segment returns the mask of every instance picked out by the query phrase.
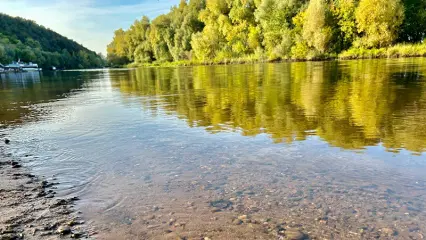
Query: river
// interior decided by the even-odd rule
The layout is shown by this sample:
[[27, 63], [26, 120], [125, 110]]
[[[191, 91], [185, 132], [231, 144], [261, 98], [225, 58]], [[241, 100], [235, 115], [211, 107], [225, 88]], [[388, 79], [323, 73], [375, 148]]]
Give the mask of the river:
[[426, 58], [406, 59], [280, 63], [244, 65], [125, 69], [31, 73], [0, 75], [0, 129], [12, 139], [6, 150], [14, 157], [19, 158], [36, 174], [60, 181], [58, 196], [79, 196], [77, 207], [97, 233], [97, 239], [249, 239], [285, 239], [299, 233], [310, 239], [423, 239], [426, 227]]

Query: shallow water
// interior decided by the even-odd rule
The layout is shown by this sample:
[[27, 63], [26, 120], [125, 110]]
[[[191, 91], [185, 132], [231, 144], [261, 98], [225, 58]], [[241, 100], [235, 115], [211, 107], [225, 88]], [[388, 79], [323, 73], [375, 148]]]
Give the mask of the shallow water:
[[[15, 75], [0, 75], [0, 125], [13, 141], [7, 149], [14, 157], [21, 158], [35, 173], [60, 181], [58, 193], [62, 196], [78, 196], [82, 199], [78, 205], [101, 239], [174, 239], [178, 236], [193, 239], [277, 239], [288, 236], [291, 229], [297, 229], [310, 238], [345, 239], [422, 239], [426, 231], [426, 174], [426, 58], [409, 59], [295, 63], [114, 70], [79, 71]], [[248, 214], [252, 224], [245, 220], [240, 226], [233, 218]]]

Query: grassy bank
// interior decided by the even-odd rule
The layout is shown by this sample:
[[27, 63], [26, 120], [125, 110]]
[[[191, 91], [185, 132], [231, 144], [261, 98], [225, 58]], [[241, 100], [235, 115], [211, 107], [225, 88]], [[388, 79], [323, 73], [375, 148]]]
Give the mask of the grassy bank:
[[186, 60], [170, 62], [163, 62], [141, 63], [132, 63], [125, 66], [130, 68], [139, 67], [163, 67], [184, 66], [207, 65], [217, 65], [236, 64], [253, 63], [266, 62], [270, 62], [279, 61], [282, 59], [274, 60], [268, 60], [262, 56], [258, 56], [252, 55], [244, 57], [236, 58], [227, 58], [208, 60], [203, 61], [199, 60]]
[[351, 48], [339, 54], [325, 54], [317, 56], [311, 56], [308, 58], [288, 58], [268, 59], [262, 55], [252, 55], [247, 57], [218, 59], [204, 61], [196, 60], [187, 60], [171, 62], [136, 63], [132, 63], [123, 67], [131, 68], [142, 67], [164, 67], [185, 66], [208, 65], [221, 65], [234, 64], [257, 63], [273, 62], [292, 61], [315, 61], [334, 60], [338, 59], [343, 60], [369, 59], [378, 58], [395, 58], [418, 57], [426, 57], [426, 44], [398, 44], [387, 48], [374, 48], [370, 49], [362, 48]]
[[375, 48], [371, 49], [359, 48], [352, 48], [339, 54], [339, 59], [360, 59], [383, 58], [389, 58], [412, 57], [422, 57], [426, 56], [426, 44], [399, 44], [386, 48]]

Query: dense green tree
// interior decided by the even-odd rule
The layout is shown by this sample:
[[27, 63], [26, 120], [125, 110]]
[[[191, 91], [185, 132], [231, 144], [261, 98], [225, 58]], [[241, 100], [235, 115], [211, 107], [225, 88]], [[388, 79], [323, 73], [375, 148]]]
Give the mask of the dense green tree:
[[332, 29], [328, 22], [329, 14], [329, 9], [325, 1], [326, 0], [311, 0], [306, 10], [306, 14], [304, 20], [303, 30], [302, 35], [304, 40], [307, 42], [308, 46], [313, 48], [321, 54], [326, 52], [331, 43], [330, 40], [332, 36]]
[[194, 33], [202, 31], [204, 27], [204, 23], [199, 20], [198, 15], [199, 11], [205, 8], [205, 1], [199, 0], [193, 0], [188, 3], [184, 0], [181, 0], [179, 7], [175, 7], [171, 10], [170, 14], [172, 21], [171, 27], [174, 33], [173, 39], [170, 46], [170, 51], [174, 60], [176, 61], [181, 60], [186, 60], [190, 59], [191, 55], [191, 40]]
[[357, 5], [357, 0], [336, 0], [332, 9], [332, 12], [337, 22], [338, 30], [340, 35], [339, 37], [341, 49], [346, 49], [350, 47], [355, 39], [357, 35], [357, 29], [355, 16], [355, 12]]
[[294, 43], [294, 38], [292, 30], [294, 28], [293, 19], [299, 11], [304, 1], [286, 0], [262, 0], [255, 13], [256, 19], [262, 29], [263, 37], [263, 45], [268, 54], [271, 59], [280, 58], [290, 58], [290, 50]]
[[[136, 20], [130, 28], [124, 35], [124, 39], [127, 43], [127, 57], [130, 61], [143, 62], [147, 62], [151, 61], [152, 56], [152, 52], [149, 44], [143, 44], [148, 40], [148, 36], [150, 24], [148, 17], [144, 16], [141, 20]], [[117, 41], [121, 41], [118, 38]]]
[[219, 52], [227, 52], [229, 50], [226, 45], [226, 40], [222, 30], [226, 29], [225, 26], [229, 24], [229, 19], [227, 15], [229, 11], [227, 4], [225, 0], [206, 0], [206, 8], [200, 12], [199, 18], [205, 25], [203, 31], [193, 35], [191, 43], [194, 53], [197, 59], [204, 61], [208, 60], [212, 60], [218, 56]]
[[397, 39], [398, 30], [404, 19], [404, 7], [400, 0], [361, 0], [356, 11], [356, 18], [358, 25], [358, 32], [363, 34], [360, 44], [367, 47], [385, 47], [390, 45]]
[[256, 9], [255, 1], [251, 0], [233, 0], [228, 2], [229, 12], [228, 16], [230, 21], [230, 25], [224, 27], [228, 27], [224, 31], [225, 37], [230, 48], [234, 56], [241, 56], [253, 53], [260, 45], [260, 28], [256, 25], [254, 13]]
[[166, 61], [172, 61], [172, 56], [170, 52], [170, 49], [172, 45], [174, 33], [173, 29], [170, 27], [171, 23], [171, 18], [167, 15], [160, 15], [152, 21], [151, 26], [149, 37], [150, 42], [152, 47], [153, 54], [156, 60], [161, 62]]
[[8, 57], [5, 50], [4, 46], [0, 45], [0, 63], [2, 62], [4, 63], [9, 62]]
[[107, 47], [107, 51], [108, 55], [107, 58], [110, 64], [113, 65], [123, 65], [129, 63], [130, 61], [128, 57], [128, 43], [126, 40], [126, 33], [123, 29], [119, 29], [114, 32], [114, 36], [113, 40]]
[[422, 0], [404, 0], [405, 18], [403, 23], [400, 29], [399, 36], [400, 41], [405, 42], [419, 42], [423, 40], [426, 34], [426, 1]]

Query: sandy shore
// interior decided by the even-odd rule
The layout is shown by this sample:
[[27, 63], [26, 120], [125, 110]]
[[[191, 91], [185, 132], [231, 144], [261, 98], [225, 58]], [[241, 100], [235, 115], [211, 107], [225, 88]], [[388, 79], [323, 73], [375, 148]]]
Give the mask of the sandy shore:
[[73, 209], [73, 205], [77, 198], [67, 199], [61, 199], [55, 198], [55, 186], [57, 183], [46, 181], [39, 177], [30, 174], [29, 170], [22, 166], [20, 161], [4, 154], [4, 144], [2, 139], [2, 146], [0, 146], [0, 240], [28, 239], [33, 240], [52, 239], [86, 239], [89, 237], [86, 231], [86, 227], [84, 223], [79, 217], [77, 212]]

